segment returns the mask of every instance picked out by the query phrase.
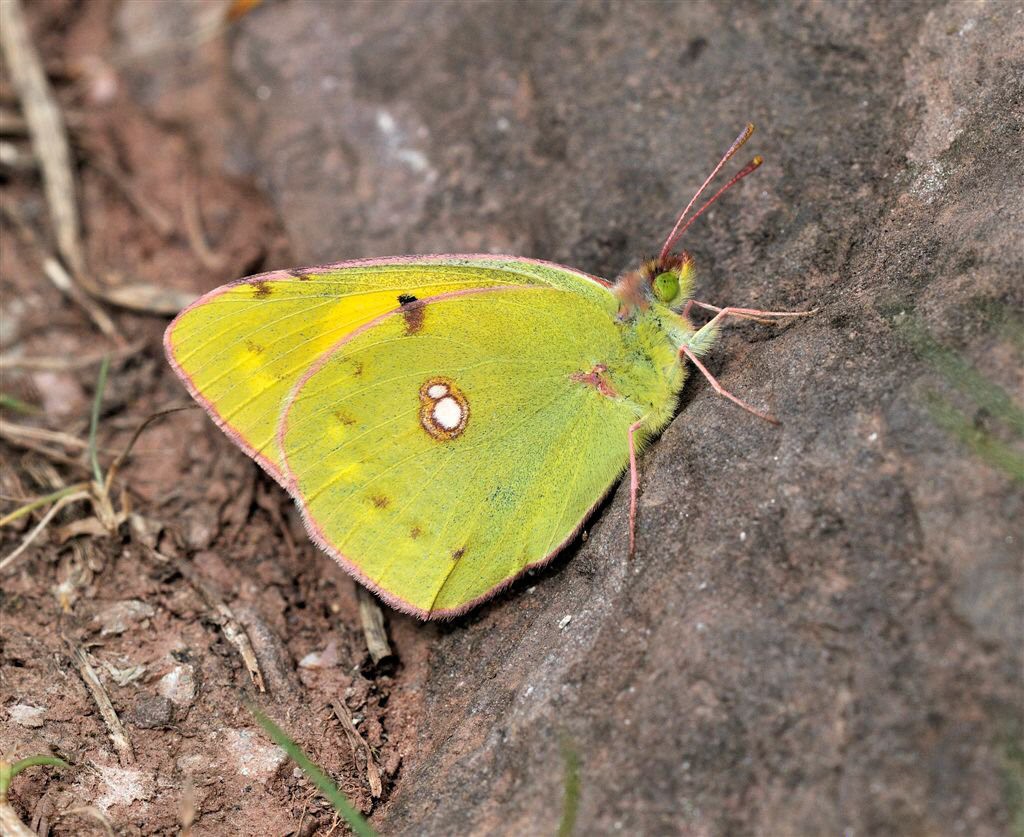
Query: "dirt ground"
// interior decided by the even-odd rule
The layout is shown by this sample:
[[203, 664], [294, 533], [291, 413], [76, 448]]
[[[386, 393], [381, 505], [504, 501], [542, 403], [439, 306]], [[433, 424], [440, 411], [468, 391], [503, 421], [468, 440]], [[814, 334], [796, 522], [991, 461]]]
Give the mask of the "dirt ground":
[[[290, 732], [384, 834], [555, 833], [564, 805], [566, 752], [579, 759], [579, 834], [1024, 834], [1022, 482], [1024, 319], [1024, 15], [1010, 3], [790, 4], [188, 2], [24, 0], [30, 34], [67, 125], [84, 249], [74, 292], [59, 289], [46, 265], [62, 253], [12, 73], [0, 76], [0, 357], [4, 400], [0, 446], [0, 512], [91, 478], [88, 432], [102, 357], [111, 357], [95, 444], [105, 474], [146, 418], [189, 402], [162, 355], [161, 336], [172, 311], [207, 289], [256, 271], [401, 252], [517, 252], [612, 277], [653, 248], [714, 157], [749, 118], [762, 127], [751, 146], [770, 161], [691, 233], [705, 299], [783, 309], [819, 308], [815, 319], [781, 329], [744, 325], [708, 361], [727, 386], [780, 415], [782, 430], [747, 420], [697, 379], [688, 384], [680, 415], [644, 458], [638, 559], [625, 562], [626, 493], [619, 491], [599, 512], [583, 540], [549, 568], [456, 622], [432, 626], [384, 609], [393, 656], [371, 659], [354, 582], [311, 544], [286, 496], [196, 408], [156, 418], [115, 473], [108, 506], [82, 498], [63, 507], [0, 576], [0, 755], [59, 754], [71, 769], [31, 768], [12, 782], [11, 805], [37, 834], [345, 834], [329, 806], [257, 726], [243, 703], [250, 699]], [[0, 556], [10, 555], [47, 514], [43, 505], [0, 529]], [[251, 646], [263, 690], [241, 652]]]

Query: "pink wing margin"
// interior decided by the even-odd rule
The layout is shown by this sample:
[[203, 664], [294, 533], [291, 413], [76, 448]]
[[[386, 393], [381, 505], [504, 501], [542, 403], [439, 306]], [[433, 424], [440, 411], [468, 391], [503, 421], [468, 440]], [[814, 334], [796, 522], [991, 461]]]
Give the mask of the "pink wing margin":
[[[354, 260], [297, 268], [277, 270], [247, 276], [216, 288], [201, 296], [178, 314], [165, 330], [163, 341], [166, 359], [190, 394], [204, 409], [223, 432], [292, 496], [299, 510], [309, 537], [350, 575], [396, 610], [426, 620], [455, 619], [503, 591], [528, 572], [546, 565], [578, 536], [586, 522], [616, 484], [618, 477], [585, 514], [569, 536], [546, 556], [526, 566], [518, 573], [467, 604], [452, 609], [425, 611], [383, 589], [362, 573], [358, 567], [330, 544], [317, 524], [308, 514], [292, 478], [279, 470], [261, 453], [249, 445], [199, 390], [190, 376], [174, 358], [171, 336], [178, 321], [192, 310], [205, 304], [235, 287], [257, 281], [299, 280], [297, 275], [323, 273], [355, 267], [419, 264], [425, 265], [465, 261], [519, 262], [543, 266], [567, 272], [605, 288], [612, 288], [612, 282], [556, 262], [499, 254], [476, 253], [472, 254], [431, 254]], [[285, 397], [283, 408], [290, 404], [297, 387], [334, 352], [339, 345], [398, 310], [388, 312], [359, 328], [328, 349], [302, 377], [296, 388]]]

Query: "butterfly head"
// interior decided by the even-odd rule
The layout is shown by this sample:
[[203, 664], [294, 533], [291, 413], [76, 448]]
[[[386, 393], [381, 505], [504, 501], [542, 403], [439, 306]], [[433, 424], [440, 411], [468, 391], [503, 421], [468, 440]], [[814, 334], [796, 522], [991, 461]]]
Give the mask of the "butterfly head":
[[691, 297], [694, 278], [694, 263], [691, 255], [685, 251], [679, 254], [671, 254], [663, 258], [645, 259], [638, 268], [622, 275], [615, 284], [615, 291], [620, 301], [620, 319], [626, 319], [637, 311], [647, 310], [653, 302], [679, 311]]
[[638, 269], [626, 273], [616, 282], [615, 292], [620, 301], [619, 320], [631, 319], [639, 311], [646, 311], [653, 302], [679, 312], [691, 297], [693, 264], [692, 257], [684, 251], [678, 254], [672, 253], [681, 237], [692, 224], [729, 189], [763, 164], [761, 156], [756, 156], [689, 217], [690, 211], [722, 168], [748, 140], [754, 131], [754, 124], [747, 124], [677, 218], [676, 222], [664, 243], [657, 258], [645, 260]]
[[658, 302], [674, 309], [680, 309], [691, 296], [694, 279], [694, 260], [688, 252], [684, 251], [677, 255], [670, 255], [666, 260], [653, 260], [648, 269], [652, 296]]

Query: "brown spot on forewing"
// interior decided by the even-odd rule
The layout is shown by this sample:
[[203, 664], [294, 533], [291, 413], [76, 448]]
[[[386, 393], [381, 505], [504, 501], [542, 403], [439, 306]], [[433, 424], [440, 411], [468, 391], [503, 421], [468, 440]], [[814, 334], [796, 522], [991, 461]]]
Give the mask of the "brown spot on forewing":
[[254, 290], [253, 296], [258, 299], [261, 298], [266, 298], [272, 294], [273, 290], [270, 284], [265, 279], [260, 279], [250, 283]]
[[453, 560], [457, 561], [461, 559], [464, 555], [466, 551], [466, 547], [461, 547], [453, 552], [452, 555]]
[[406, 335], [412, 335], [417, 333], [423, 328], [425, 317], [426, 303], [420, 300], [414, 299], [413, 300], [402, 304], [399, 309], [405, 319], [406, 331]]
[[384, 495], [374, 495], [371, 499], [375, 507], [379, 509], [385, 509], [390, 505], [391, 499]]

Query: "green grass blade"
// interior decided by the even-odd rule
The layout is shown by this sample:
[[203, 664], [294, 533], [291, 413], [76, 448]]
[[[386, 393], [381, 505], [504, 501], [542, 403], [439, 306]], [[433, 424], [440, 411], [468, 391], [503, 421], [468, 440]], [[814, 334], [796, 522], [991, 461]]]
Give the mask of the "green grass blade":
[[18, 774], [29, 767], [38, 766], [50, 766], [60, 768], [68, 768], [70, 765], [61, 759], [53, 756], [35, 755], [18, 761], [12, 764], [8, 764], [0, 759], [0, 799], [6, 800], [7, 793], [11, 782]]
[[977, 405], [1008, 425], [1017, 436], [1024, 436], [1024, 412], [1014, 404], [1008, 393], [997, 384], [985, 378], [958, 352], [940, 344], [920, 323], [910, 322], [902, 326], [902, 332], [916, 353], [926, 361], [952, 386], [971, 398]]
[[109, 368], [109, 356], [105, 356], [101, 362], [91, 414], [88, 444], [89, 455], [94, 478], [97, 484], [103, 485], [103, 476], [98, 459], [96, 439], [101, 405]]
[[12, 395], [5, 393], [0, 393], [0, 409], [5, 409], [27, 415], [40, 415], [43, 411], [37, 406], [24, 401]]
[[1024, 483], [1024, 455], [978, 427], [958, 409], [935, 393], [927, 393], [926, 405], [933, 420], [937, 425], [964, 444], [976, 455], [990, 465], [997, 468], [1016, 480]]
[[293, 741], [272, 721], [258, 709], [251, 705], [247, 705], [256, 720], [272, 740], [296, 763], [306, 776], [330, 802], [339, 815], [343, 817], [353, 832], [360, 837], [377, 837], [377, 833], [360, 813], [324, 772], [310, 760], [299, 746]]
[[562, 817], [558, 830], [558, 837], [571, 837], [575, 827], [579, 807], [580, 785], [579, 769], [580, 761], [578, 754], [569, 743], [564, 743], [562, 748], [563, 758], [565, 763], [563, 809]]

